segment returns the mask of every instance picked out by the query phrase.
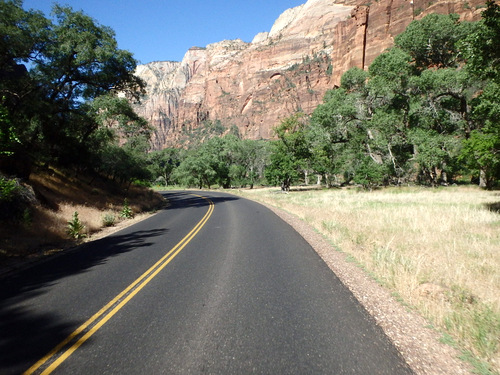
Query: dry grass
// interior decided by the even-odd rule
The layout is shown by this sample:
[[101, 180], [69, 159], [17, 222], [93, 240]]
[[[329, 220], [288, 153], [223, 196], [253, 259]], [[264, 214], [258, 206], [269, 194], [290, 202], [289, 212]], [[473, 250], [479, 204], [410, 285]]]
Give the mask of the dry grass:
[[298, 191], [280, 195], [276, 189], [249, 190], [239, 191], [243, 195], [281, 208], [300, 217], [329, 239], [334, 245], [354, 259], [384, 285], [391, 289], [407, 304], [414, 307], [435, 325], [450, 335], [463, 348], [482, 360], [488, 362], [493, 369], [500, 369], [499, 341], [500, 333], [500, 218], [498, 210], [500, 196], [499, 192], [487, 192], [474, 187], [451, 187], [440, 189], [412, 188], [392, 188], [371, 192], [348, 189], [313, 191]]
[[19, 221], [3, 222], [0, 228], [0, 261], [17, 257], [37, 255], [74, 245], [75, 241], [68, 233], [68, 223], [72, 218], [74, 213], [78, 211], [78, 216], [84, 227], [83, 234], [87, 237], [105, 227], [104, 218], [106, 214], [114, 216], [116, 225], [123, 220], [120, 215], [126, 197], [134, 214], [150, 211], [160, 207], [164, 199], [158, 194], [148, 189], [139, 187], [122, 185], [98, 178], [82, 175], [70, 175], [54, 170], [44, 170], [32, 174], [29, 183], [36, 193], [39, 204], [30, 208], [28, 216]]

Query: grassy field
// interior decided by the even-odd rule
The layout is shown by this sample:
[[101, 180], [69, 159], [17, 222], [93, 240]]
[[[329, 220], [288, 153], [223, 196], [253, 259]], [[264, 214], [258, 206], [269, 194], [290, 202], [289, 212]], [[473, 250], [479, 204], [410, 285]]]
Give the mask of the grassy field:
[[334, 246], [355, 261], [381, 283], [395, 293], [402, 302], [416, 309], [444, 334], [443, 339], [459, 347], [481, 373], [500, 370], [500, 193], [481, 190], [475, 187], [419, 188], [390, 188], [369, 192], [352, 189], [313, 190], [293, 191], [288, 194], [281, 194], [278, 189], [239, 190], [239, 194], [283, 209], [303, 219], [331, 241]]

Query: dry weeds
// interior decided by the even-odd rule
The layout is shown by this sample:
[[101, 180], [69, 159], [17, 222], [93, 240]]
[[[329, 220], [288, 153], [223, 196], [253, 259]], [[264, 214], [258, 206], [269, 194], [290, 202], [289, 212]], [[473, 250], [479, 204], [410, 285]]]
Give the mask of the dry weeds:
[[447, 333], [464, 349], [489, 364], [494, 369], [500, 370], [499, 338], [500, 334], [500, 218], [497, 208], [500, 200], [499, 192], [490, 192], [471, 187], [451, 187], [443, 189], [409, 188], [392, 188], [371, 192], [347, 189], [312, 191], [297, 191], [282, 195], [275, 189], [249, 190], [240, 191], [246, 196], [283, 209], [301, 218], [330, 240], [336, 247], [354, 259], [380, 282], [398, 295], [403, 302], [415, 308], [441, 330]]
[[29, 183], [35, 190], [39, 203], [31, 208], [25, 217], [20, 220], [3, 223], [0, 227], [0, 261], [5, 262], [19, 257], [36, 256], [59, 249], [74, 245], [75, 241], [68, 233], [68, 224], [76, 211], [80, 220], [85, 227], [83, 234], [88, 237], [105, 227], [104, 218], [106, 214], [114, 216], [116, 226], [123, 220], [120, 215], [126, 197], [134, 214], [150, 211], [162, 206], [163, 197], [146, 188], [117, 184], [103, 179], [82, 175], [70, 175], [52, 169], [35, 172], [30, 178]]

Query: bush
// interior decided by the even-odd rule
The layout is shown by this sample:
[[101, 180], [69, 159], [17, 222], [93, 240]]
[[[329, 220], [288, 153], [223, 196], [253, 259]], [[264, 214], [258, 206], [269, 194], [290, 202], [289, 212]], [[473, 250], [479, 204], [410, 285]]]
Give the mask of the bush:
[[26, 185], [21, 184], [19, 179], [10, 179], [0, 176], [0, 220], [7, 220], [15, 222], [18, 221], [25, 222], [26, 212], [30, 211], [31, 207], [38, 203], [34, 192], [32, 188]]
[[110, 227], [115, 225], [116, 219], [115, 215], [111, 213], [108, 213], [103, 216], [103, 225], [106, 227]]
[[0, 177], [0, 202], [9, 202], [13, 200], [17, 193], [19, 189], [19, 186], [15, 179], [9, 179], [2, 177]]
[[124, 203], [123, 208], [122, 208], [120, 216], [123, 218], [129, 219], [134, 217], [134, 216], [133, 212], [128, 203], [128, 200], [126, 199], [125, 198]]

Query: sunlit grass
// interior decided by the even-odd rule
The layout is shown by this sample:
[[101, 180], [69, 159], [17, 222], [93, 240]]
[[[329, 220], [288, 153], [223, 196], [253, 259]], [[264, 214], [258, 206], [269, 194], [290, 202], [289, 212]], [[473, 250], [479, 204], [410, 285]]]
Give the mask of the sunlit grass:
[[489, 363], [494, 368], [500, 369], [499, 343], [500, 331], [500, 215], [496, 209], [500, 200], [499, 192], [489, 192], [473, 187], [453, 187], [436, 189], [410, 188], [391, 188], [370, 192], [348, 189], [301, 191], [293, 191], [289, 194], [282, 194], [276, 189], [241, 190], [243, 195], [281, 208], [305, 220], [345, 253], [352, 257], [387, 287], [398, 294], [404, 302], [416, 308], [436, 326], [447, 332], [466, 350]]

